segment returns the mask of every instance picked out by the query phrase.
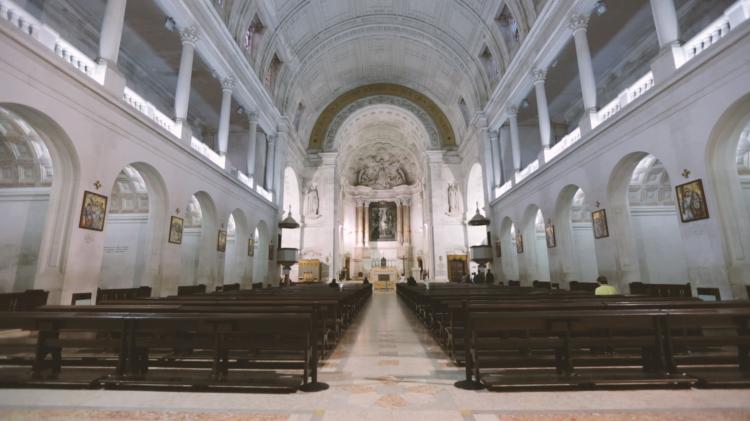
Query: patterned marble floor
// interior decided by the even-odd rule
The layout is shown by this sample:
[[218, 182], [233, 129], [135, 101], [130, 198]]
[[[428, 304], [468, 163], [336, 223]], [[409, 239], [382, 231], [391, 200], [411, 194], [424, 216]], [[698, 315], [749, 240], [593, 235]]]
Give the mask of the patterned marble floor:
[[452, 364], [394, 293], [377, 293], [347, 333], [321, 371], [320, 380], [330, 384], [330, 389], [323, 392], [286, 395], [203, 393], [1, 389], [0, 394], [0, 420], [195, 420], [406, 420], [410, 421], [471, 420], [607, 420], [750, 420], [750, 390], [667, 390], [576, 392], [501, 393], [462, 391], [451, 385], [462, 376], [462, 370]]

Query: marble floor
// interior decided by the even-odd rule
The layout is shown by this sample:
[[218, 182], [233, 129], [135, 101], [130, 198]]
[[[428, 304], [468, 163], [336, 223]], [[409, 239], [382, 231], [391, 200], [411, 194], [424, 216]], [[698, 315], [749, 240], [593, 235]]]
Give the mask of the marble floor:
[[452, 386], [463, 374], [462, 369], [454, 366], [394, 293], [376, 293], [321, 369], [320, 380], [332, 386], [327, 391], [286, 395], [84, 390], [42, 390], [0, 389], [0, 420], [196, 420], [395, 420], [404, 421], [477, 420], [750, 420], [750, 390], [669, 390], [502, 393], [463, 391]]

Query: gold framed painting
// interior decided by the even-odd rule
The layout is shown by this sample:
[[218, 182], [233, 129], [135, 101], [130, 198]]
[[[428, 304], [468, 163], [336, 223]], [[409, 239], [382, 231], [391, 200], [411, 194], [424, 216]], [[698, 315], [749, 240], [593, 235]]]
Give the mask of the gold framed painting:
[[254, 257], [255, 251], [255, 240], [251, 238], [252, 239], [248, 239], [248, 250], [247, 255], [250, 257]]
[[555, 248], [556, 246], [556, 241], [555, 228], [554, 224], [546, 224], [545, 227], [545, 234], [546, 238], [547, 248]]
[[709, 218], [709, 216], [703, 188], [702, 179], [698, 179], [675, 187], [676, 190], [677, 204], [681, 220], [684, 223]]
[[89, 191], [84, 191], [83, 199], [79, 223], [79, 228], [99, 231], [103, 231], [106, 215], [107, 203], [108, 197]]
[[174, 244], [181, 244], [182, 240], [184, 222], [183, 218], [175, 216], [171, 216], [170, 223], [168, 242]]
[[595, 239], [605, 238], [609, 236], [608, 225], [605, 209], [601, 209], [596, 211], [592, 212], [592, 217], [593, 231]]
[[519, 233], [517, 233], [515, 238], [516, 242], [516, 248], [517, 254], [523, 254], [524, 250], [523, 235]]
[[224, 230], [219, 230], [218, 232], [217, 245], [217, 251], [221, 252], [225, 252], [226, 250], [226, 238], [227, 232]]

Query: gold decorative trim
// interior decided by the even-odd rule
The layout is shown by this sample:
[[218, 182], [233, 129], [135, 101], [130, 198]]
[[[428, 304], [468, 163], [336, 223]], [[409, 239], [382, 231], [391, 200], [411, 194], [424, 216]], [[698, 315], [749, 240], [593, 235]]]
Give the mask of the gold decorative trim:
[[347, 92], [334, 99], [323, 111], [318, 118], [313, 128], [308, 146], [309, 149], [322, 150], [326, 134], [334, 118], [349, 104], [366, 97], [382, 95], [396, 96], [412, 102], [425, 111], [436, 125], [439, 135], [441, 147], [455, 147], [456, 143], [452, 127], [448, 119], [442, 111], [431, 99], [416, 91], [401, 85], [381, 83], [358, 87]]

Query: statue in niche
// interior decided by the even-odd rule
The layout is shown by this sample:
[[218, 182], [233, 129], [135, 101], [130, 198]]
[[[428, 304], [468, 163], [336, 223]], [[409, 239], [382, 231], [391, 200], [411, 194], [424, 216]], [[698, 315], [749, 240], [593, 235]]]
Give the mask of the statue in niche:
[[305, 216], [311, 218], [317, 218], [320, 216], [319, 211], [319, 195], [318, 190], [316, 185], [311, 185], [308, 189], [306, 193], [305, 210]]
[[456, 216], [461, 215], [462, 211], [461, 201], [460, 194], [457, 184], [449, 184], [447, 192], [448, 202], [448, 210], [447, 214], [451, 216]]

